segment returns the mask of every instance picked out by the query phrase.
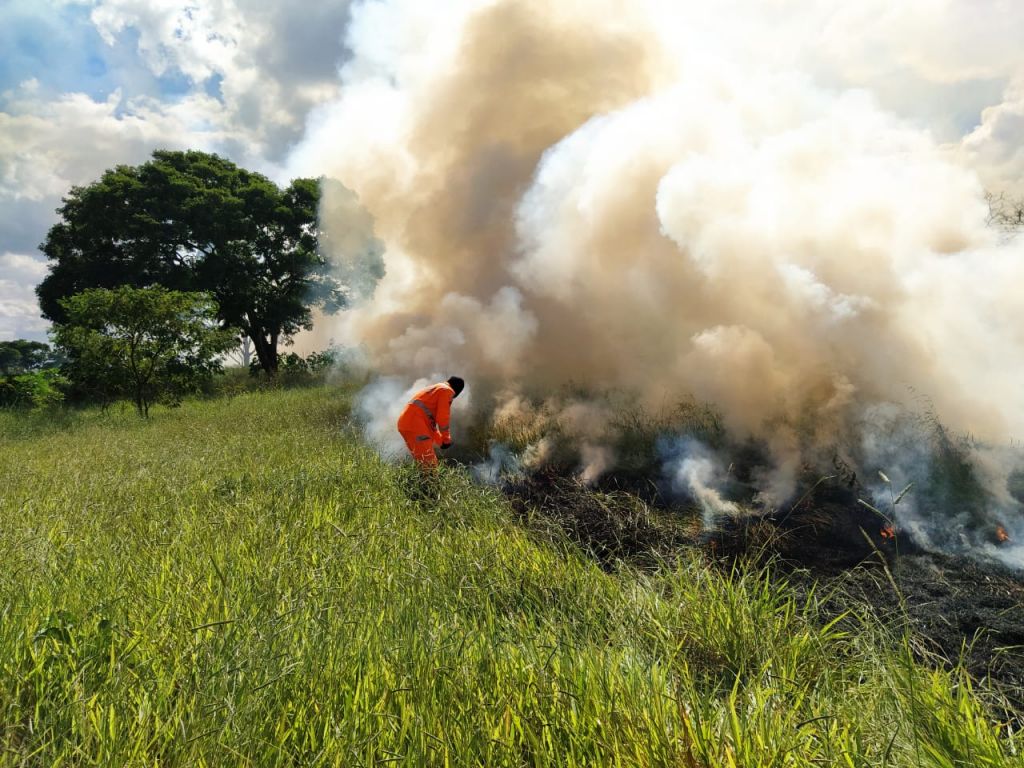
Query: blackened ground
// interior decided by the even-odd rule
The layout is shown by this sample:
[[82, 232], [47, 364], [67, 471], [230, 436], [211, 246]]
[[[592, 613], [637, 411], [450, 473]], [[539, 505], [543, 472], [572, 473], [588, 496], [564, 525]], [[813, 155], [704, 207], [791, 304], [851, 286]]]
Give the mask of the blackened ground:
[[600, 490], [587, 487], [572, 476], [563, 475], [553, 470], [543, 470], [506, 482], [503, 488], [517, 514], [532, 525], [556, 526], [589, 553], [605, 568], [611, 568], [622, 561], [644, 565], [669, 558], [682, 547], [694, 545], [697, 528], [687, 524], [682, 516], [648, 504], [633, 493], [612, 489]]
[[979, 562], [962, 556], [919, 553], [891, 557], [884, 568], [876, 558], [851, 567], [832, 566], [794, 567], [787, 573], [788, 581], [799, 589], [815, 588], [819, 595], [833, 587], [824, 609], [835, 616], [859, 603], [897, 629], [907, 621], [922, 651], [921, 657], [948, 666], [959, 660], [976, 680], [985, 680], [1009, 702], [1012, 716], [1024, 722], [1024, 581], [1020, 575], [997, 564]]
[[712, 532], [703, 530], [700, 512], [691, 504], [667, 505], [655, 487], [624, 490], [612, 478], [597, 489], [587, 488], [573, 478], [551, 470], [509, 482], [504, 488], [518, 513], [532, 525], [557, 526], [609, 569], [622, 561], [644, 567], [696, 548], [707, 555], [710, 561], [730, 568], [735, 562], [773, 562], [773, 572], [798, 589], [828, 596], [824, 608], [832, 617], [848, 611], [871, 611], [898, 632], [907, 622], [923, 660], [950, 666], [960, 660], [975, 679], [984, 680], [1010, 702], [1009, 715], [1024, 722], [1024, 575], [1000, 565], [965, 557], [924, 552], [900, 530], [891, 539], [882, 534], [886, 521], [858, 502], [858, 490], [852, 483], [818, 484], [798, 503], [784, 510], [754, 510], [743, 516], [720, 518]]

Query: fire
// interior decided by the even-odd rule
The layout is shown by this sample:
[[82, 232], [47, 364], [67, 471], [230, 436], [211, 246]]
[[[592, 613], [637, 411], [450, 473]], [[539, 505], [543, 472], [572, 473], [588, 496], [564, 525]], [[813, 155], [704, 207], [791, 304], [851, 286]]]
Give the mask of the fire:
[[1000, 544], [1008, 542], [1010, 539], [1009, 535], [1006, 530], [1002, 525], [998, 525], [995, 533], [997, 541]]
[[896, 534], [895, 530], [892, 525], [888, 524], [881, 529], [880, 534], [883, 540], [890, 540], [895, 538]]

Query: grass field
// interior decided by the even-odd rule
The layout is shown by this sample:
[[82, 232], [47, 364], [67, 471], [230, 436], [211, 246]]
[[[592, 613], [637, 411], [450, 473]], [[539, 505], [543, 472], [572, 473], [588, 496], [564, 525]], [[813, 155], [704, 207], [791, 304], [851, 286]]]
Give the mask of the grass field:
[[238, 396], [156, 411], [148, 422], [124, 412], [67, 414], [57, 419], [0, 413], [0, 766], [452, 765], [517, 766], [1021, 766], [1024, 740], [996, 722], [966, 678], [911, 665], [905, 645], [881, 628], [853, 617], [829, 625], [758, 571], [724, 574], [695, 557], [656, 573], [604, 572], [562, 540], [518, 524], [496, 492], [472, 486], [462, 472], [445, 472], [437, 504], [409, 501], [406, 469], [385, 465], [353, 435], [345, 390], [319, 388]]

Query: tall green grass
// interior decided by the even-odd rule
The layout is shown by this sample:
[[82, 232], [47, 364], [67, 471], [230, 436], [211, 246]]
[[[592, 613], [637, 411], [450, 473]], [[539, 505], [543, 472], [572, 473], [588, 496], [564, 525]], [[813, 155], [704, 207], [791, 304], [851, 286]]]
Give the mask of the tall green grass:
[[908, 665], [907, 649], [876, 626], [853, 616], [823, 624], [813, 601], [803, 603], [758, 570], [724, 574], [694, 558], [653, 573], [604, 572], [565, 541], [517, 526], [501, 498], [455, 471], [444, 473], [437, 503], [410, 501], [408, 470], [385, 465], [353, 435], [345, 391], [320, 388], [240, 396], [154, 412], [148, 423], [116, 413], [84, 413], [53, 422], [0, 413], [0, 766], [450, 765], [525, 766], [1020, 766], [1021, 739], [992, 718], [967, 678]]

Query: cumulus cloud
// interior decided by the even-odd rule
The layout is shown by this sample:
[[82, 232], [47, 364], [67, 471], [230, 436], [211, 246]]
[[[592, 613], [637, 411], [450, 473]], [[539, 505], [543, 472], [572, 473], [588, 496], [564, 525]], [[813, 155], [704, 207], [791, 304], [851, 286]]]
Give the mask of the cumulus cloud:
[[231, 139], [230, 132], [214, 127], [214, 120], [220, 109], [216, 100], [206, 96], [198, 96], [166, 105], [146, 96], [127, 102], [118, 91], [103, 101], [97, 101], [84, 94], [67, 94], [49, 102], [33, 99], [33, 89], [27, 85], [12, 93], [7, 102], [7, 111], [0, 113], [0, 199], [51, 201], [58, 199], [74, 184], [86, 183], [96, 178], [106, 169], [118, 164], [142, 162], [155, 147], [211, 149]]
[[975, 168], [982, 174], [991, 192], [1008, 194], [1015, 199], [1024, 198], [1024, 74], [1007, 88], [1003, 101], [996, 105], [988, 107], [982, 112], [980, 124], [961, 141], [960, 148], [964, 162]]
[[[0, 73], [0, 249], [22, 253], [35, 248], [55, 219], [54, 210], [71, 185], [90, 183], [110, 166], [142, 162], [157, 148], [191, 148], [218, 152], [245, 166], [285, 181], [281, 164], [290, 147], [301, 137], [309, 110], [338, 94], [337, 68], [345, 61], [344, 37], [349, 12], [348, 1], [320, 0], [303, 4], [301, 9], [251, 0], [212, 0], [200, 4], [169, 0], [62, 0], [44, 3], [14, 0], [0, 8], [0, 40], [6, 52]], [[12, 270], [6, 262], [0, 269], [7, 291], [26, 297], [39, 277]], [[23, 311], [17, 327], [41, 328], [34, 302], [9, 298], [3, 307], [7, 317]]]
[[276, 160], [300, 136], [308, 110], [337, 93], [336, 72], [344, 57], [342, 42], [348, 14], [348, 2], [317, 2], [303, 4], [302, 9], [252, 0], [212, 0], [199, 4], [187, 4], [177, 0], [97, 0], [89, 16], [108, 45], [115, 45], [128, 29], [137, 32], [137, 50], [151, 71], [158, 75], [179, 71], [193, 83], [215, 90], [224, 108], [223, 121], [237, 132], [243, 132], [261, 155]]
[[27, 338], [42, 340], [45, 333], [46, 324], [39, 315], [39, 311], [34, 292], [34, 285], [45, 275], [45, 266], [43, 262], [25, 254], [3, 253], [0, 257], [0, 340], [10, 340], [16, 338]]

